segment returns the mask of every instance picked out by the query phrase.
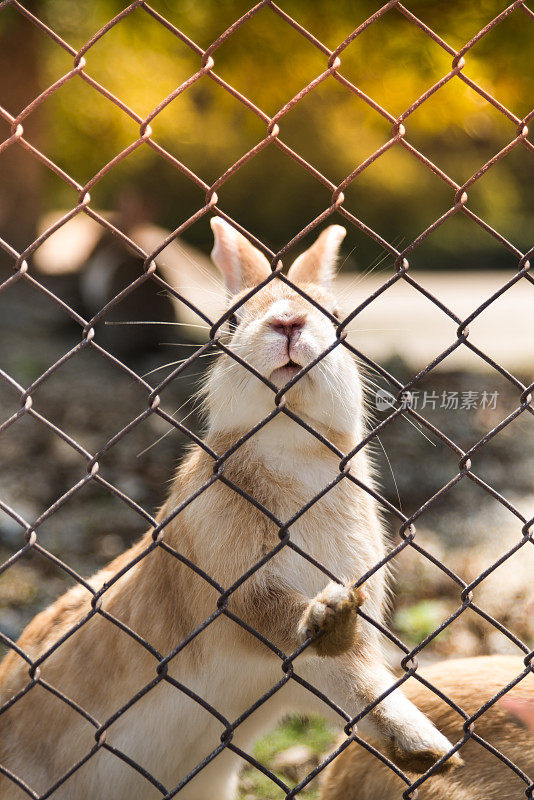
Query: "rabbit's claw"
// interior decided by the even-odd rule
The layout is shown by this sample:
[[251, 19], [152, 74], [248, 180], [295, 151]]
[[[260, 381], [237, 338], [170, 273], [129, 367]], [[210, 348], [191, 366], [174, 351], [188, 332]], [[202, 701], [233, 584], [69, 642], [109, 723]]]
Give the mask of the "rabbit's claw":
[[356, 612], [365, 599], [364, 591], [332, 582], [308, 604], [299, 624], [299, 637], [302, 643], [310, 638], [314, 639], [311, 646], [319, 656], [335, 656], [344, 653], [353, 646], [356, 638], [356, 629], [358, 618]]

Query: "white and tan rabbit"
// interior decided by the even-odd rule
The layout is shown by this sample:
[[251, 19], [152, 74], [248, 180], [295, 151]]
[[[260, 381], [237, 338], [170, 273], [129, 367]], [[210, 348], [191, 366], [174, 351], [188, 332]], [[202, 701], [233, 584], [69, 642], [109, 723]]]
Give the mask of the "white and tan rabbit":
[[[160, 545], [136, 562], [153, 541], [151, 533], [89, 581], [99, 588], [124, 568], [123, 574], [103, 593], [101, 611], [150, 643], [152, 652], [100, 613], [91, 614], [91, 593], [78, 585], [30, 622], [17, 646], [33, 661], [89, 616], [41, 665], [33, 687], [27, 662], [12, 651], [0, 666], [1, 703], [32, 687], [0, 716], [0, 765], [41, 795], [85, 756], [93, 753], [51, 797], [55, 800], [152, 800], [169, 792], [220, 745], [224, 724], [187, 692], [200, 696], [232, 723], [284, 677], [281, 658], [229, 617], [236, 615], [289, 655], [312, 634], [324, 634], [293, 661], [295, 671], [353, 716], [394, 682], [384, 663], [376, 630], [354, 613], [364, 598], [348, 585], [384, 557], [384, 537], [373, 498], [345, 477], [289, 526], [291, 541], [348, 584], [329, 583], [323, 572], [291, 548], [283, 547], [229, 596], [227, 613], [217, 613], [220, 592]], [[230, 481], [285, 523], [339, 474], [339, 457], [283, 412], [243, 443], [226, 461], [221, 479], [214, 479], [214, 457], [195, 445], [177, 472], [159, 521], [176, 511], [162, 532], [164, 543], [195, 563], [226, 590], [280, 542], [278, 524], [224, 482]], [[231, 350], [280, 388], [335, 341], [335, 328], [323, 313], [281, 281], [275, 278], [236, 311], [238, 326], [228, 339]], [[364, 436], [361, 386], [357, 366], [345, 347], [336, 347], [286, 392], [287, 407], [347, 454]], [[275, 408], [273, 390], [227, 354], [219, 356], [206, 382], [207, 428], [204, 441], [219, 456]], [[450, 742], [397, 690], [381, 702], [361, 723], [399, 764], [422, 771], [450, 750]], [[215, 242], [212, 258], [225, 277], [232, 303], [271, 274], [266, 258], [224, 220], [212, 219]], [[288, 276], [331, 313], [336, 305], [329, 288], [344, 228], [331, 225], [293, 265]], [[341, 717], [292, 678], [235, 729], [232, 744], [248, 753], [257, 734], [293, 708]], [[235, 796], [241, 758], [226, 747], [180, 789], [178, 796], [188, 800], [229, 800]], [[138, 693], [136, 700], [107, 727], [105, 743], [145, 769], [159, 782], [157, 787], [116, 753], [102, 746], [95, 750], [95, 726], [53, 694], [52, 689], [65, 694], [100, 725]], [[381, 568], [366, 581], [365, 612], [381, 621], [387, 576]], [[158, 654], [165, 656], [212, 614], [214, 619], [169, 661], [167, 674], [157, 672]], [[352, 459], [351, 474], [373, 486], [364, 451]], [[28, 795], [0, 774], [0, 800], [16, 800]], [[460, 761], [455, 755], [445, 765]]]

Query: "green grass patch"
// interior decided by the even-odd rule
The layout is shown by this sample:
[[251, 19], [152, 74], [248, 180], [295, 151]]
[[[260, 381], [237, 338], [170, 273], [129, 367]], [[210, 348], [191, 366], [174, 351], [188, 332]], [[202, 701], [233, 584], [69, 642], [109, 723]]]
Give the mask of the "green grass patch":
[[[308, 717], [290, 716], [271, 731], [258, 740], [253, 751], [254, 757], [261, 763], [269, 768], [277, 755], [296, 745], [304, 745], [308, 747], [317, 761], [333, 746], [336, 734], [325, 720], [316, 716]], [[257, 798], [263, 800], [279, 800], [285, 796], [284, 792], [266, 776], [253, 767], [247, 766], [242, 773], [239, 797], [249, 800]], [[302, 800], [315, 800], [319, 797], [318, 780], [315, 779], [297, 795]], [[299, 782], [285, 773], [274, 773], [292, 789]], [[299, 777], [300, 781], [309, 770], [305, 770]]]

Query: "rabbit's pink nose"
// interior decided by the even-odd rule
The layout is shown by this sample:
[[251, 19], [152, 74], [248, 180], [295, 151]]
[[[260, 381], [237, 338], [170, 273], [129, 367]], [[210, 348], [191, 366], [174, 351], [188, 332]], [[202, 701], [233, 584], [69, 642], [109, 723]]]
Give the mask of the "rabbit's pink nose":
[[270, 327], [279, 333], [287, 337], [288, 341], [291, 342], [298, 338], [298, 336], [305, 324], [305, 316], [297, 316], [299, 317], [282, 318], [275, 317], [269, 321]]

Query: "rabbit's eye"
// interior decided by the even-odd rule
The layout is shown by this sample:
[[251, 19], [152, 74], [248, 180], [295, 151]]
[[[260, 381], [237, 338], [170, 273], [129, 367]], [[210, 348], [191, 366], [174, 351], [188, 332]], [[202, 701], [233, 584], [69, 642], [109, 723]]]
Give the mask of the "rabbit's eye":
[[341, 314], [339, 309], [335, 308], [331, 312], [333, 316], [339, 321], [341, 320]]
[[235, 330], [238, 326], [238, 322], [236, 314], [232, 314], [228, 319], [227, 321], [231, 331]]

